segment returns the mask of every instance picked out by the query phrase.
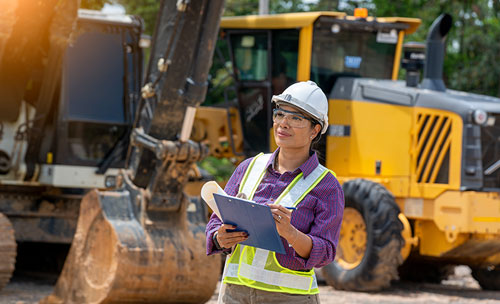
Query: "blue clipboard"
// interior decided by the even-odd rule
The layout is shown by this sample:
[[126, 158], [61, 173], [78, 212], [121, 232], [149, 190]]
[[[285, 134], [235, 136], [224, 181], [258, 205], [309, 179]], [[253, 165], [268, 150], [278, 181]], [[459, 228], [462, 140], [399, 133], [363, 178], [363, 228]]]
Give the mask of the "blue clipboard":
[[251, 201], [230, 196], [218, 194], [214, 193], [214, 198], [221, 215], [223, 223], [237, 226], [236, 231], [243, 231], [247, 232], [249, 236], [247, 240], [241, 243], [241, 244], [269, 250], [279, 253], [285, 254], [285, 250], [281, 239], [277, 231], [274, 219], [270, 210], [269, 206], [261, 205]]

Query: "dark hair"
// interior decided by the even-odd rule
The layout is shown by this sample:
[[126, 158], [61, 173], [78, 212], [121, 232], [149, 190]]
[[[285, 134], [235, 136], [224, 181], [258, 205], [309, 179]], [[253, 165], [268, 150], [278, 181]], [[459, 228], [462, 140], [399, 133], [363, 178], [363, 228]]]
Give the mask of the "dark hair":
[[[312, 140], [311, 147], [316, 146], [319, 141], [320, 141], [321, 137], [321, 128], [320, 130], [316, 136]], [[320, 125], [320, 127], [322, 127], [321, 123], [316, 120], [315, 119], [312, 123], [313, 129], [316, 125]]]
[[[325, 165], [326, 161], [326, 154], [325, 156], [326, 150], [326, 141], [321, 135], [321, 129], [316, 136], [314, 139], [313, 137], [310, 148], [310, 153], [315, 152], [318, 158], [319, 162], [323, 165]], [[313, 127], [317, 126], [315, 125], [317, 124], [321, 126], [321, 125], [317, 120], [314, 124], [313, 122]]]

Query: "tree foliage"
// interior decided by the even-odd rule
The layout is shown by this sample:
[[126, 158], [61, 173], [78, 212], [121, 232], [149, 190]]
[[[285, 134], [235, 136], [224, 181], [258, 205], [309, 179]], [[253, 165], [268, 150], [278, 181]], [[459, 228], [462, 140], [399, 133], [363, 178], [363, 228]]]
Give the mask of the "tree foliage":
[[445, 58], [444, 77], [447, 86], [453, 89], [495, 96], [500, 96], [500, 64], [498, 64], [500, 57], [500, 45], [496, 38], [500, 36], [500, 0], [405, 0], [397, 1], [373, 0], [377, 16], [396, 16], [413, 17], [422, 19], [422, 24], [417, 32], [405, 40], [425, 41], [427, 32], [434, 19], [444, 12], [449, 13], [454, 19], [453, 26], [447, 38], [447, 53]]
[[161, 1], [155, 0], [118, 0], [119, 3], [125, 7], [127, 13], [130, 14], [137, 15], [142, 17], [145, 23], [145, 33], [152, 36], [156, 20]]
[[81, 8], [96, 10], [100, 10], [105, 5], [103, 4], [110, 2], [107, 0], [81, 0], [80, 5]]
[[[368, 7], [371, 16], [393, 16], [420, 18], [423, 22], [417, 32], [407, 37], [405, 41], [425, 41], [428, 29], [435, 18], [446, 11], [455, 19], [447, 40], [447, 54], [445, 59], [444, 72], [445, 82], [449, 88], [496, 96], [500, 96], [500, 43], [496, 40], [500, 35], [500, 0], [401, 0], [397, 1], [377, 0], [318, 0], [314, 1], [294, 0], [269, 0], [269, 10], [272, 14], [277, 13], [324, 10], [330, 10], [343, 11], [351, 15], [356, 7]], [[81, 7], [95, 9], [101, 9], [105, 3], [121, 3], [126, 9], [127, 13], [139, 15], [145, 20], [146, 33], [152, 34], [160, 1], [156, 0], [81, 0]], [[224, 16], [231, 16], [257, 14], [258, 10], [259, 0], [226, 0]]]

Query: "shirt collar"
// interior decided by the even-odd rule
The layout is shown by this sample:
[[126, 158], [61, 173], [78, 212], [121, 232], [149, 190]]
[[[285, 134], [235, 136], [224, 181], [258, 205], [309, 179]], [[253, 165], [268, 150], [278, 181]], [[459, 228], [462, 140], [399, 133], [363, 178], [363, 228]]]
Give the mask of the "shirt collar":
[[[296, 170], [300, 170], [303, 174], [304, 179], [305, 178], [318, 166], [319, 162], [316, 151], [315, 153], [313, 150], [310, 154], [310, 157]], [[278, 147], [272, 154], [267, 164], [266, 163], [266, 168], [269, 168], [269, 165], [275, 171], [277, 170], [274, 166], [275, 162], [275, 158], [277, 157], [280, 148]]]

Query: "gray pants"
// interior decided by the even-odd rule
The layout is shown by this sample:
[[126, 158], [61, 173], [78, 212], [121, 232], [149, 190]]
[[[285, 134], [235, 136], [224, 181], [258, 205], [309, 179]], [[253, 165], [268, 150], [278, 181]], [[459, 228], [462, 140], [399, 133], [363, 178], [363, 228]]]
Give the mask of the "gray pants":
[[235, 284], [226, 284], [225, 288], [222, 288], [222, 293], [220, 296], [222, 303], [229, 304], [260, 304], [283, 303], [306, 304], [320, 304], [319, 294], [311, 295], [303, 295], [293, 294], [274, 292], [270, 292]]

